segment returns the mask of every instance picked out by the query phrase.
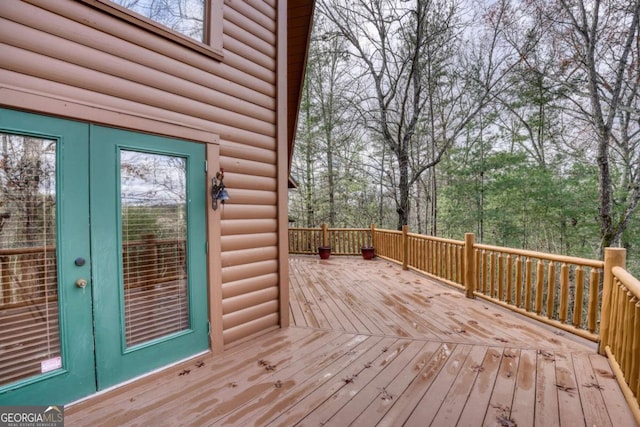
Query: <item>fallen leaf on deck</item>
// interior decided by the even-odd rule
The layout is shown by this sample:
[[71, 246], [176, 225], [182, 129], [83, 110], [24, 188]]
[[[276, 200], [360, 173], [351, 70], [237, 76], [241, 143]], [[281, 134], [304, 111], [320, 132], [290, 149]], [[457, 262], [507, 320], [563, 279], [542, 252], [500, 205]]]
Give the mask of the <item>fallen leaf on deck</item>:
[[510, 416], [510, 407], [498, 404], [496, 405], [492, 405], [492, 407], [499, 410], [501, 412], [496, 417], [499, 426], [504, 427], [517, 427], [516, 423]]
[[605, 378], [609, 378], [614, 379], [616, 378], [615, 374], [612, 373], [608, 371], [601, 369], [596, 369], [595, 371], [601, 376]]
[[200, 361], [197, 361], [195, 366], [198, 368], [200, 368], [206, 365], [205, 364], [202, 360], [198, 360]]
[[394, 399], [393, 398], [393, 396], [383, 387], [379, 390], [381, 390], [381, 399], [385, 401]]
[[183, 371], [179, 373], [179, 377], [180, 376], [188, 375], [190, 372], [190, 370], [187, 369], [183, 370]]
[[282, 388], [283, 384], [279, 379], [277, 382], [276, 380], [275, 387], [278, 388]]
[[555, 384], [558, 389], [565, 392], [570, 393], [574, 391], [575, 389], [575, 388], [567, 386], [560, 384]]
[[353, 383], [355, 379], [356, 375], [351, 375], [351, 376], [344, 378], [343, 379], [344, 383], [347, 384]]
[[543, 350], [538, 350], [538, 355], [540, 355], [546, 360], [550, 361], [554, 361], [555, 359], [554, 355], [551, 353], [547, 352]]
[[512, 419], [503, 415], [499, 415], [498, 417], [497, 415], [497, 421], [501, 427], [517, 427], [517, 423]]
[[592, 383], [584, 384], [583, 385], [584, 387], [591, 388], [595, 388], [599, 390], [604, 390], [604, 387], [603, 387], [597, 383], [593, 382]]

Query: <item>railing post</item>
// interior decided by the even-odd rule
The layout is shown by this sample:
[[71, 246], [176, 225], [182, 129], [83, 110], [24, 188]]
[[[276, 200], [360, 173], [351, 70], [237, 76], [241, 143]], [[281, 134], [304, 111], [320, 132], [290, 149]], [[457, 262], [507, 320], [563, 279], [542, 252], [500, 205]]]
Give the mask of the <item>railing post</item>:
[[371, 246], [375, 248], [375, 228], [376, 228], [374, 223], [371, 223], [370, 227], [371, 229]]
[[326, 222], [321, 225], [322, 237], [322, 246], [328, 246], [328, 235]]
[[403, 256], [403, 270], [408, 270], [409, 252], [408, 231], [408, 225], [403, 225], [402, 230], [402, 234]]
[[626, 262], [626, 249], [622, 248], [605, 248], [603, 280], [603, 293], [601, 311], [600, 335], [599, 350], [600, 354], [605, 354], [605, 348], [608, 344], [609, 338], [609, 324], [611, 308], [611, 297], [613, 285], [613, 275], [612, 271], [613, 267], [620, 267], [625, 268]]
[[465, 294], [467, 298], [475, 298], [476, 282], [477, 275], [476, 270], [474, 249], [475, 241], [475, 233], [465, 233], [465, 245], [464, 250], [465, 258], [464, 262]]

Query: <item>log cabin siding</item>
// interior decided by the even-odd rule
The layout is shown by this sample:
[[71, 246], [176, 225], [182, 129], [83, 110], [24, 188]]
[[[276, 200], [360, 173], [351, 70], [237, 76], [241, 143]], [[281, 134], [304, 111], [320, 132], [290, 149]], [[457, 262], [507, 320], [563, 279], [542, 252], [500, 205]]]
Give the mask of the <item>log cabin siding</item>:
[[[225, 170], [225, 180], [231, 199], [221, 209], [220, 231], [222, 254], [209, 254], [220, 257], [221, 293], [222, 317], [224, 345], [279, 324], [278, 230], [277, 207], [278, 196], [276, 90], [276, 2], [225, 0], [223, 8], [223, 59], [217, 61], [80, 2], [68, 1], [27, 0], [3, 2], [0, 6], [0, 92], [13, 94], [0, 100], [3, 106], [144, 131], [152, 131], [174, 137], [219, 144], [219, 166]], [[74, 106], [65, 110], [55, 110], [44, 99]], [[163, 124], [157, 127], [141, 124], [148, 120]], [[101, 116], [101, 109], [115, 114]]]
[[269, 288], [277, 285], [278, 275], [273, 273], [260, 276], [256, 276], [245, 279], [238, 280], [234, 282], [229, 282], [225, 284], [222, 290], [223, 297], [225, 301], [233, 297]]

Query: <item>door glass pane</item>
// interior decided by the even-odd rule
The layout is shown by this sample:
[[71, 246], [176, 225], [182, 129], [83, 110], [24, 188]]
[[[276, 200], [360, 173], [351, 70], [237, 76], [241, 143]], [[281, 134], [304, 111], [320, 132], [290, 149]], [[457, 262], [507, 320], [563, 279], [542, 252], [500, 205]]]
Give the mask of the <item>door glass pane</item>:
[[56, 142], [52, 140], [4, 133], [0, 133], [0, 365], [0, 386], [61, 367], [56, 257]]
[[122, 241], [123, 285], [125, 312], [126, 343], [129, 347], [189, 328], [189, 308], [187, 279], [186, 238], [187, 225], [186, 212], [186, 162], [184, 158], [164, 155], [122, 150], [120, 154]]

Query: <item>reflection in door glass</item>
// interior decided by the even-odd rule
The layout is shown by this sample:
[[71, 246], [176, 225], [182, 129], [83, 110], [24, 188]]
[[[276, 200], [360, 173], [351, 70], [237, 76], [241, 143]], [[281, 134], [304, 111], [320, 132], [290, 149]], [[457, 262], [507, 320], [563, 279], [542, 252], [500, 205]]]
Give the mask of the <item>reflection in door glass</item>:
[[184, 330], [189, 328], [189, 308], [187, 278], [186, 239], [187, 224], [186, 211], [186, 160], [179, 157], [123, 150], [120, 153], [123, 288], [125, 311], [126, 343], [128, 347]]
[[0, 359], [0, 386], [62, 367], [59, 332], [56, 249], [56, 141], [26, 136], [0, 133]]

